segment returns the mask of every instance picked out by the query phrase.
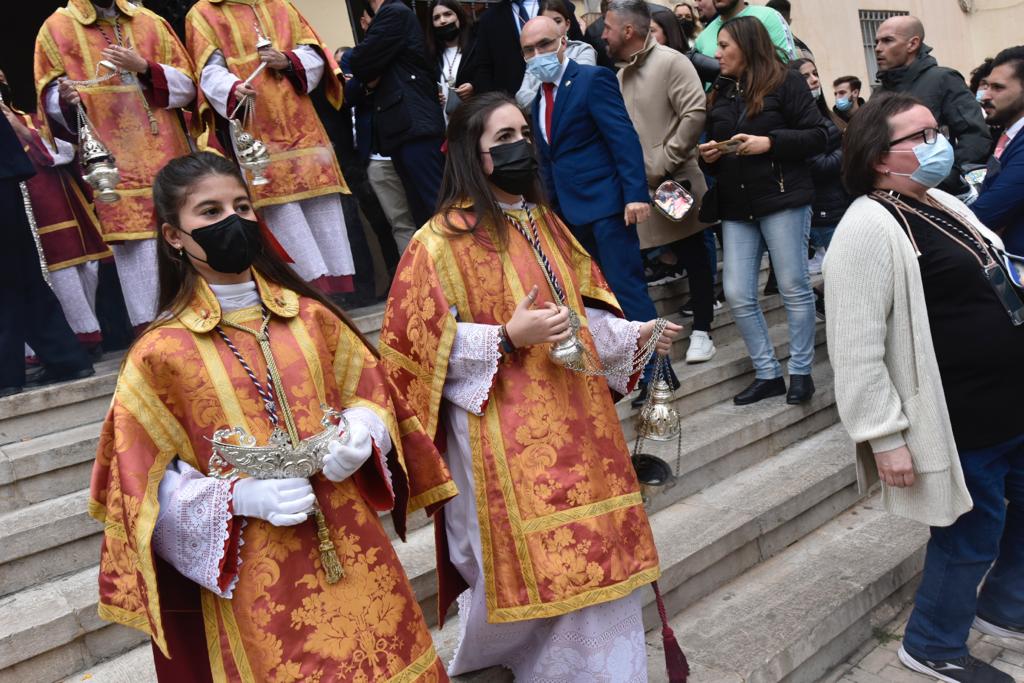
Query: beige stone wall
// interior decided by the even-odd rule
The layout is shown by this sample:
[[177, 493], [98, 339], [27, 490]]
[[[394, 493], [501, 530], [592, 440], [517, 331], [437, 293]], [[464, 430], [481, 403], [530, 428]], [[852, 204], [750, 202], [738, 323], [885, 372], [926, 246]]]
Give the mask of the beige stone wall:
[[332, 53], [338, 46], [354, 46], [354, 37], [346, 3], [342, 0], [292, 0], [292, 2], [309, 21]]

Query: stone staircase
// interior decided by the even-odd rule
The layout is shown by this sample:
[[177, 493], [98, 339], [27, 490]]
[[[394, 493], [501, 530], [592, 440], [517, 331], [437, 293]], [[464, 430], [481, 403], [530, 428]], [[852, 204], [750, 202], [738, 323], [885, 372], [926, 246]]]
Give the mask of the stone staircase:
[[[753, 378], [751, 364], [727, 306], [717, 313], [712, 333], [719, 352], [710, 363], [685, 365], [685, 338], [673, 346], [674, 367], [683, 384], [674, 397], [682, 419], [683, 444], [677, 485], [650, 494], [648, 506], [664, 572], [660, 584], [678, 636], [691, 661], [694, 682], [815, 681], [869, 638], [872, 611], [905, 603], [921, 563], [927, 529], [884, 514], [875, 499], [863, 499], [857, 494], [851, 443], [837, 420], [823, 328], [817, 330], [816, 396], [804, 406], [788, 406], [781, 397], [738, 408], [730, 399]], [[96, 683], [139, 683], [155, 680], [148, 641], [139, 633], [100, 621], [96, 614], [96, 580], [100, 527], [86, 515], [89, 474], [102, 420], [114, 386], [119, 358], [100, 362], [95, 377], [0, 400], [0, 683], [91, 680]], [[412, 516], [407, 543], [395, 546], [429, 622], [436, 622], [433, 532], [425, 515]], [[665, 679], [652, 593], [645, 589], [651, 680]], [[784, 312], [778, 295], [762, 300], [779, 358], [789, 356]], [[650, 288], [660, 313], [670, 315], [689, 294], [684, 280]], [[379, 306], [353, 312], [357, 325], [375, 341], [383, 312]], [[443, 658], [451, 655], [459, 636], [456, 618], [433, 635]], [[633, 443], [635, 412], [625, 400], [616, 407], [629, 443]], [[675, 464], [676, 445], [647, 442], [644, 448]], [[462, 678], [483, 681], [509, 680], [504, 671], [490, 670]]]

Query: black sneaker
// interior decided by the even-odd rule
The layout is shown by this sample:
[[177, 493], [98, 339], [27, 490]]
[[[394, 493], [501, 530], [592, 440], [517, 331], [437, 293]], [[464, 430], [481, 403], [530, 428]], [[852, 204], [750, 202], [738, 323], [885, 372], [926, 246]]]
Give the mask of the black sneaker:
[[936, 661], [916, 658], [912, 656], [901, 646], [898, 653], [898, 657], [903, 665], [912, 670], [933, 677], [938, 680], [953, 683], [1014, 683], [1014, 679], [1009, 675], [982, 661], [970, 655], [954, 659]]
[[975, 617], [972, 627], [976, 630], [984, 634], [1001, 638], [1008, 638], [1024, 640], [1024, 629], [1016, 627], [1000, 624], [990, 619], [979, 615]]
[[[679, 311], [680, 315], [687, 317], [694, 317], [694, 308], [692, 303], [692, 299], [688, 299], [685, 303], [680, 306]], [[719, 312], [723, 307], [723, 303], [716, 298], [713, 304], [713, 312]]]

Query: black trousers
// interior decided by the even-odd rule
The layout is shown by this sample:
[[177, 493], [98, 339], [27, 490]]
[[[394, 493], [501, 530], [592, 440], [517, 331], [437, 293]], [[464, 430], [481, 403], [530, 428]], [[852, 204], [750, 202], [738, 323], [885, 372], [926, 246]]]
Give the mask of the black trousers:
[[375, 296], [375, 282], [373, 262], [362, 223], [359, 214], [357, 200], [351, 195], [340, 195], [347, 233], [355, 267], [355, 273], [353, 277], [355, 292], [364, 296]]
[[22, 387], [25, 382], [24, 343], [29, 344], [47, 368], [56, 373], [71, 373], [91, 367], [91, 362], [69, 326], [56, 297], [44, 280], [18, 184], [6, 181], [0, 184], [0, 233], [5, 239], [4, 248], [0, 249], [0, 387]]
[[703, 231], [671, 244], [671, 249], [676, 255], [681, 265], [685, 268], [690, 290], [690, 300], [694, 313], [693, 329], [706, 332], [710, 332], [713, 316], [714, 294], [714, 275]]
[[442, 143], [441, 138], [424, 138], [405, 143], [391, 154], [392, 161], [398, 174], [402, 181], [413, 218], [417, 226], [425, 225], [434, 214], [436, 209], [444, 165], [444, 157], [440, 150]]

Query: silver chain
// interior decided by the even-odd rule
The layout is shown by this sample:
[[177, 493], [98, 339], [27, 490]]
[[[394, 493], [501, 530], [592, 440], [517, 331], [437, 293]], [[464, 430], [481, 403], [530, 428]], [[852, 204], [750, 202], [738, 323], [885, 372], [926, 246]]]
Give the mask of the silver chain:
[[[632, 375], [645, 367], [654, 353], [658, 341], [670, 321], [660, 318], [655, 321], [654, 328], [650, 337], [644, 345], [635, 351], [629, 359], [611, 367], [603, 367], [586, 346], [580, 343], [581, 354], [578, 362], [569, 362], [564, 366], [575, 372], [590, 376], [599, 376]], [[578, 314], [569, 306], [563, 291], [556, 278], [550, 263], [542, 251], [538, 228], [530, 208], [524, 199], [522, 207], [527, 216], [532, 234], [528, 234], [521, 222], [513, 215], [506, 213], [507, 219], [527, 241], [548, 283], [553, 298], [557, 304], [568, 308], [570, 328], [573, 336], [578, 338], [581, 324]]]

